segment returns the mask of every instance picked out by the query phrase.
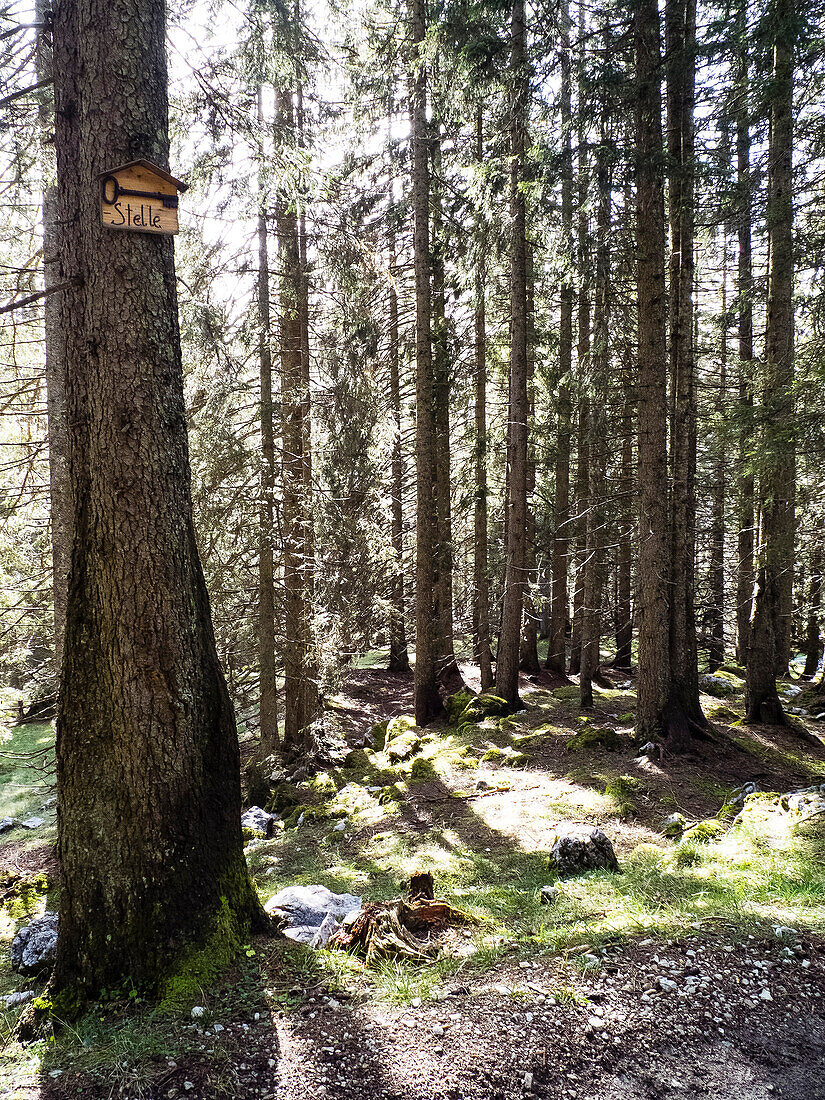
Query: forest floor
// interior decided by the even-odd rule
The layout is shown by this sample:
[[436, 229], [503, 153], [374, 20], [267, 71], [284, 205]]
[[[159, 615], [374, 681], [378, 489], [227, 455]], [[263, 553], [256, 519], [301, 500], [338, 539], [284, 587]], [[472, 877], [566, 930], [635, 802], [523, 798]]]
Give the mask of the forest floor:
[[[825, 824], [821, 816], [803, 822], [764, 799], [736, 825], [723, 807], [745, 781], [777, 795], [825, 781], [825, 726], [801, 685], [787, 685], [790, 705], [805, 710], [787, 730], [741, 725], [743, 681], [730, 669], [724, 700], [702, 696], [712, 733], [689, 757], [656, 761], [640, 755], [632, 737], [635, 696], [631, 682], [617, 674], [597, 693], [595, 710], [581, 713], [575, 688], [537, 679], [523, 684], [524, 711], [508, 719], [426, 729], [412, 758], [392, 764], [384, 752], [362, 752], [295, 787], [282, 832], [247, 843], [248, 861], [264, 900], [289, 883], [318, 883], [374, 901], [399, 896], [413, 870], [433, 873], [437, 895], [472, 915], [476, 923], [441, 935], [439, 956], [430, 963], [392, 962], [371, 965], [341, 950], [319, 950], [275, 939], [253, 940], [232, 972], [191, 1000], [151, 1006], [117, 994], [52, 1040], [20, 1045], [13, 1035], [18, 1009], [0, 1012], [0, 1096], [23, 1100], [72, 1098], [321, 1100], [508, 1100], [530, 1096], [586, 1100], [647, 1100], [712, 1096], [725, 1100], [825, 1100]], [[10, 972], [7, 946], [16, 928], [55, 900], [54, 815], [48, 772], [32, 773], [19, 757], [0, 756], [0, 816], [42, 816], [42, 826], [13, 829], [0, 840], [0, 994], [43, 985]], [[375, 723], [411, 711], [411, 680], [372, 668], [354, 670], [330, 706], [339, 729], [354, 746]], [[547, 862], [556, 827], [562, 820], [597, 824], [614, 842], [622, 873], [597, 872], [560, 882], [555, 905], [540, 905], [540, 887], [554, 881]], [[47, 725], [12, 729], [2, 751], [32, 753], [26, 760], [48, 763], [52, 733]], [[677, 842], [662, 836], [663, 820], [676, 811], [705, 827]]]

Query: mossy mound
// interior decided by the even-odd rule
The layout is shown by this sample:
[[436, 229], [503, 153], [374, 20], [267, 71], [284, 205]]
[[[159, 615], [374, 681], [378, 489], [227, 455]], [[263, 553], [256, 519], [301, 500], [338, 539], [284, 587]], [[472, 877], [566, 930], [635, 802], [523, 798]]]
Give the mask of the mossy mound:
[[564, 685], [553, 689], [552, 694], [555, 698], [565, 702], [578, 702], [580, 698], [580, 687], [577, 685]]
[[303, 804], [295, 806], [283, 822], [287, 828], [296, 828], [299, 824], [303, 825], [316, 824], [334, 818], [340, 818], [348, 815], [345, 809]]
[[483, 693], [470, 699], [456, 720], [458, 724], [469, 723], [477, 723], [489, 718], [506, 716], [512, 709], [505, 700], [491, 693]]
[[303, 802], [303, 795], [296, 785], [284, 781], [275, 786], [265, 808], [271, 813], [276, 813], [283, 816], [289, 812], [291, 808]]
[[463, 714], [468, 705], [476, 699], [475, 694], [468, 689], [463, 689], [445, 698], [444, 702], [444, 706], [449, 724], [454, 725], [458, 724], [462, 719]]
[[383, 788], [377, 795], [377, 799], [380, 804], [385, 805], [393, 803], [401, 802], [405, 800], [405, 794], [401, 787], [396, 784], [391, 785]]
[[619, 816], [623, 818], [631, 816], [637, 809], [636, 797], [643, 788], [642, 782], [637, 778], [626, 775], [614, 777], [607, 782], [604, 793], [614, 801]]
[[748, 828], [762, 828], [775, 814], [785, 812], [781, 802], [781, 796], [775, 792], [755, 792], [746, 796], [740, 810], [736, 816], [736, 825]]
[[421, 783], [433, 781], [438, 779], [438, 774], [433, 765], [432, 761], [423, 757], [418, 757], [413, 761], [409, 778], [411, 783]]
[[370, 729], [369, 733], [373, 743], [374, 748], [378, 751], [382, 750], [385, 746], [387, 738], [387, 733], [389, 724], [389, 720], [384, 720], [374, 724]]
[[736, 721], [740, 718], [739, 714], [730, 707], [723, 704], [708, 707], [706, 714], [711, 721], [728, 722], [732, 722]]
[[385, 752], [388, 760], [392, 763], [398, 763], [408, 760], [420, 750], [423, 741], [413, 728], [408, 730], [393, 738], [388, 742]]
[[410, 715], [400, 715], [392, 719], [387, 723], [386, 732], [386, 744], [408, 731], [416, 729], [416, 724], [414, 716]]
[[315, 793], [323, 800], [334, 798], [338, 791], [338, 787], [331, 775], [327, 772], [320, 772], [307, 782], [306, 786]]
[[734, 663], [726, 663], [716, 670], [716, 674], [723, 673], [737, 678], [744, 681], [746, 677], [746, 670], [745, 668]]
[[615, 730], [609, 728], [587, 727], [566, 742], [566, 750], [579, 752], [594, 748], [600, 748], [606, 751], [612, 752], [621, 750], [622, 746], [621, 739]]
[[726, 824], [715, 818], [701, 821], [683, 833], [683, 842], [692, 843], [710, 843], [719, 840], [726, 833]]
[[345, 756], [343, 766], [345, 770], [359, 770], [364, 771], [370, 767], [370, 760], [367, 751], [362, 748], [352, 748]]
[[485, 751], [481, 758], [485, 762], [493, 762], [516, 768], [526, 766], [529, 762], [529, 757], [526, 753], [515, 750], [509, 747], [502, 748], [492, 747]]
[[715, 698], [723, 699], [731, 697], [739, 693], [741, 687], [731, 681], [730, 677], [717, 671], [716, 673], [703, 675], [699, 681], [699, 687], [702, 692]]

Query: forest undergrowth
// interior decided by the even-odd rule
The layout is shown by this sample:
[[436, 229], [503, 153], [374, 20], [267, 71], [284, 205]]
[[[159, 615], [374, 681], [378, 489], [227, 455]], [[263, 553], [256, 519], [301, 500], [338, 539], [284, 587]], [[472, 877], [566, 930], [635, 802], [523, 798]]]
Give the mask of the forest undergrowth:
[[[478, 982], [499, 966], [552, 956], [579, 975], [613, 948], [651, 942], [676, 943], [688, 938], [711, 944], [769, 941], [786, 926], [817, 937], [825, 931], [825, 824], [820, 817], [803, 823], [765, 797], [752, 797], [739, 817], [734, 792], [753, 781], [759, 792], [783, 794], [825, 779], [825, 750], [816, 721], [800, 717], [785, 729], [742, 725], [742, 680], [728, 671], [731, 691], [723, 701], [705, 696], [702, 701], [712, 721], [710, 736], [688, 757], [657, 761], [641, 755], [633, 736], [635, 696], [631, 682], [613, 674], [610, 688], [597, 689], [594, 709], [581, 712], [574, 687], [524, 682], [524, 709], [511, 717], [407, 731], [409, 755], [354, 747], [342, 766], [329, 768], [298, 784], [281, 784], [272, 795], [285, 824], [273, 838], [250, 837], [246, 856], [263, 900], [290, 883], [318, 883], [377, 902], [399, 896], [413, 871], [429, 870], [438, 895], [474, 918], [469, 928], [451, 930], [442, 937], [438, 957], [424, 965], [388, 959], [373, 965], [350, 953], [259, 939], [247, 945], [236, 967], [212, 986], [150, 1008], [135, 990], [114, 990], [88, 1014], [50, 1039], [22, 1046], [14, 1035], [18, 1008], [0, 1013], [0, 1091], [5, 1096], [161, 1096], [164, 1080], [193, 1056], [209, 1065], [210, 1095], [233, 1095], [233, 1076], [244, 1055], [243, 1028], [306, 1010], [307, 995], [318, 990], [347, 1002], [407, 1005], [437, 1001], [451, 981]], [[43, 818], [43, 824], [6, 835], [0, 869], [0, 995], [31, 986], [9, 970], [9, 945], [16, 928], [56, 902], [54, 782], [47, 769], [54, 734], [48, 725], [23, 725], [7, 731], [0, 761], [0, 817]], [[555, 881], [547, 860], [558, 823], [571, 820], [599, 825], [614, 842], [622, 873], [597, 872], [559, 882], [555, 905], [541, 905], [540, 888]], [[358, 670], [331, 705], [354, 743], [409, 709], [405, 682], [374, 667]], [[677, 841], [663, 836], [664, 821], [677, 812], [685, 818], [685, 832]], [[204, 1009], [206, 1023], [192, 1022], [195, 1005]], [[557, 1003], [576, 995], [560, 983]]]

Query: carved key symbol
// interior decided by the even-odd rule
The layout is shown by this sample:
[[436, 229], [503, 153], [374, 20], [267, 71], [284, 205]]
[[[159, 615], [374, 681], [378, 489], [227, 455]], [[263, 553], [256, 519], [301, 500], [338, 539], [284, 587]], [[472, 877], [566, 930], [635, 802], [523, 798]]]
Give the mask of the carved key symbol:
[[161, 202], [164, 207], [174, 209], [178, 207], [178, 196], [154, 192], [132, 190], [121, 187], [115, 177], [110, 175], [105, 177], [102, 181], [102, 192], [103, 200], [110, 205], [116, 203], [121, 196], [138, 197], [145, 199], [153, 199]]

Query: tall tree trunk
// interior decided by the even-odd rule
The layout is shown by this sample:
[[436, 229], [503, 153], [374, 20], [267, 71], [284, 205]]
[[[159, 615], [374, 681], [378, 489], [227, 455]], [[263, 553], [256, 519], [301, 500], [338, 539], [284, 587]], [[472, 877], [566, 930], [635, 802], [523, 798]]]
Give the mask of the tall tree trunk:
[[656, 0], [636, 0], [633, 8], [635, 53], [636, 219], [638, 319], [638, 437], [639, 541], [637, 597], [638, 639], [638, 682], [637, 735], [643, 742], [665, 734], [670, 678], [667, 574], [662, 564], [668, 561], [667, 432], [664, 181], [662, 157], [661, 98], [661, 30]]
[[822, 654], [822, 647], [820, 637], [820, 619], [822, 596], [822, 545], [818, 542], [811, 555], [811, 566], [805, 641], [805, 651], [806, 659], [803, 674], [805, 678], [811, 679], [815, 677]]
[[[285, 618], [284, 661], [284, 733], [282, 749], [288, 758], [303, 754], [313, 747], [311, 724], [317, 713], [318, 695], [312, 633], [312, 607], [308, 558], [310, 554], [307, 485], [306, 369], [304, 363], [303, 280], [299, 219], [294, 202], [283, 193], [279, 193], [276, 203], [281, 279], [280, 303], [282, 462]], [[293, 131], [295, 120], [292, 92], [280, 90], [277, 94], [279, 131], [283, 136]]]
[[670, 701], [667, 734], [668, 749], [677, 753], [690, 747], [690, 727], [706, 725], [699, 700], [695, 605], [695, 527], [696, 399], [694, 355], [694, 137], [696, 0], [668, 0], [666, 11], [668, 95], [667, 100], [668, 145], [670, 167], [668, 197], [671, 244], [669, 290], [669, 357], [672, 413], [670, 469], [671, 479], [670, 534]]
[[572, 130], [572, 92], [570, 42], [570, 20], [567, 0], [563, 0], [559, 17], [562, 37], [560, 53], [561, 91], [560, 103], [562, 140], [561, 183], [561, 227], [565, 268], [560, 294], [559, 339], [559, 383], [557, 403], [557, 442], [555, 466], [554, 535], [552, 550], [552, 586], [550, 628], [546, 668], [560, 675], [566, 673], [566, 637], [569, 599], [568, 586], [570, 536], [570, 499], [571, 395], [574, 291], [573, 278], [573, 175], [571, 134]]
[[[274, 541], [275, 459], [274, 409], [272, 387], [271, 315], [268, 243], [267, 192], [259, 169], [258, 254], [257, 292], [259, 341], [261, 445], [261, 475], [259, 517], [259, 580], [258, 625], [260, 710], [260, 739], [262, 754], [269, 754], [279, 745], [278, 726], [275, 636]], [[258, 122], [263, 134], [262, 88], [258, 89]]]
[[737, 224], [738, 246], [737, 297], [739, 358], [740, 362], [739, 401], [737, 583], [736, 592], [737, 660], [740, 666], [746, 665], [754, 582], [754, 501], [755, 483], [752, 460], [749, 453], [753, 429], [753, 386], [754, 376], [752, 276], [750, 147], [748, 50], [746, 30], [747, 0], [740, 0], [737, 13], [736, 135], [737, 171]]
[[623, 402], [621, 420], [621, 460], [619, 480], [619, 501], [618, 538], [616, 568], [617, 575], [616, 592], [616, 654], [613, 667], [623, 670], [630, 670], [632, 663], [632, 639], [633, 631], [632, 586], [634, 479], [633, 429], [635, 408], [634, 389], [629, 380], [627, 367], [623, 364]]
[[[68, 436], [66, 416], [66, 368], [65, 345], [60, 323], [60, 298], [53, 288], [60, 283], [58, 205], [57, 192], [53, 182], [54, 172], [53, 154], [54, 118], [50, 97], [44, 96], [38, 106], [38, 123], [40, 132], [42, 177], [44, 182], [42, 213], [44, 288], [48, 293], [44, 301], [44, 338], [46, 371], [53, 604], [54, 608], [54, 673], [59, 680], [62, 663], [65, 631], [67, 591], [72, 545], [72, 505], [68, 458]], [[52, 53], [45, 28], [49, 6], [44, 0], [36, 0], [35, 21], [42, 26], [38, 31], [35, 57], [38, 82], [50, 80], [53, 74]]]
[[727, 469], [727, 421], [726, 417], [727, 399], [726, 387], [727, 383], [727, 232], [723, 228], [722, 295], [722, 308], [719, 382], [717, 404], [719, 422], [715, 441], [714, 470], [711, 510], [709, 581], [710, 610], [709, 623], [708, 667], [710, 672], [716, 671], [724, 662], [725, 638], [725, 512]]
[[412, 154], [411, 158], [416, 327], [415, 343], [416, 363], [416, 603], [415, 716], [417, 724], [423, 725], [442, 711], [437, 669], [439, 628], [434, 597], [435, 582], [436, 520], [435, 482], [436, 456], [433, 368], [431, 334], [431, 269], [429, 215], [430, 194], [427, 110], [427, 63], [423, 46], [426, 34], [426, 0], [410, 0], [410, 31], [413, 47], [409, 85]]
[[536, 480], [536, 459], [534, 446], [530, 442], [530, 425], [534, 423], [535, 409], [535, 394], [534, 373], [535, 351], [534, 298], [534, 280], [532, 248], [528, 242], [527, 251], [527, 366], [528, 408], [528, 446], [526, 483], [527, 505], [527, 519], [525, 565], [526, 578], [523, 623], [519, 663], [520, 670], [536, 676], [541, 670], [538, 654], [538, 618], [533, 594], [538, 587], [536, 540], [535, 496]]
[[511, 228], [509, 409], [507, 447], [508, 471], [506, 554], [506, 569], [496, 667], [496, 692], [514, 706], [519, 701], [518, 672], [522, 614], [526, 584], [527, 468], [528, 421], [527, 362], [527, 270], [526, 199], [523, 187], [527, 124], [528, 88], [526, 65], [524, 0], [513, 0], [511, 7], [510, 104], [510, 202]]
[[453, 617], [453, 547], [452, 538], [450, 417], [451, 365], [445, 298], [444, 239], [440, 174], [441, 170], [440, 142], [437, 123], [430, 123], [435, 136], [431, 142], [432, 169], [431, 194], [433, 215], [431, 253], [432, 291], [432, 344], [434, 388], [436, 535], [436, 611], [439, 627], [439, 649], [438, 674], [441, 693], [447, 695], [465, 686], [455, 657]]
[[778, 0], [773, 12], [775, 23], [768, 168], [768, 209], [769, 261], [763, 409], [764, 434], [761, 484], [762, 518], [756, 588], [747, 663], [746, 720], [776, 724], [785, 721], [776, 690], [776, 674], [787, 670], [789, 656], [793, 568], [795, 464], [793, 426], [793, 375], [794, 367], [792, 154], [793, 150], [793, 60], [795, 13], [792, 0]]
[[[608, 91], [604, 89], [602, 95], [599, 146], [596, 161], [597, 192], [598, 196], [594, 324], [591, 381], [593, 400], [591, 405], [588, 446], [589, 460], [588, 508], [587, 512], [581, 637], [580, 698], [582, 708], [593, 708], [592, 682], [598, 675], [600, 660], [601, 612], [604, 565], [604, 514], [603, 503], [606, 468], [606, 419], [607, 375], [610, 356], [609, 345], [609, 315], [611, 180], [608, 160], [610, 139]], [[604, 53], [608, 57], [610, 49], [610, 35], [607, 27], [604, 31]]]
[[62, 273], [83, 281], [63, 293], [61, 320], [70, 370], [66, 377], [74, 533], [57, 735], [58, 841], [62, 886], [53, 1004], [59, 1017], [83, 1000], [127, 982], [157, 990], [195, 948], [208, 945], [212, 959], [227, 961], [253, 925], [263, 928], [265, 920], [248, 875], [242, 850], [239, 753], [233, 711], [217, 656], [205, 583], [198, 558], [193, 524], [173, 249], [168, 236], [113, 231], [101, 224], [97, 174], [137, 157], [168, 164], [167, 85], [164, 6], [161, 0], [119, 0], [107, 6], [79, 0], [57, 6], [54, 17], [56, 134]]
[[389, 342], [390, 405], [393, 431], [391, 465], [391, 539], [393, 556], [390, 591], [389, 644], [389, 671], [397, 673], [407, 673], [410, 668], [406, 636], [403, 558], [403, 459], [401, 429], [401, 400], [400, 396], [398, 300], [395, 282], [397, 261], [395, 235], [392, 223], [393, 211], [390, 212]]
[[[474, 585], [473, 622], [474, 656], [480, 668], [480, 684], [483, 692], [489, 690], [493, 683], [490, 643], [488, 553], [487, 461], [486, 394], [487, 367], [486, 324], [486, 235], [483, 213], [477, 217], [477, 241], [478, 255], [475, 268], [475, 303], [474, 326], [475, 378], [474, 410], [475, 416], [475, 445], [474, 468], [475, 473], [473, 567]], [[476, 163], [480, 168], [483, 163], [484, 153], [482, 108], [478, 106], [476, 116]]]

